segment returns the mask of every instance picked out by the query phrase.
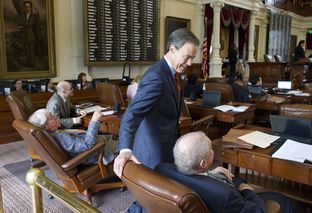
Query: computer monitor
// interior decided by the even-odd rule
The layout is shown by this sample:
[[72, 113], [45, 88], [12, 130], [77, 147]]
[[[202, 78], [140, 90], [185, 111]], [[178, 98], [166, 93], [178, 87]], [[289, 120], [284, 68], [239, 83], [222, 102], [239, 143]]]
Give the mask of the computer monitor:
[[292, 82], [290, 81], [278, 81], [277, 89], [278, 87], [278, 89], [282, 89], [291, 90], [292, 84]]
[[212, 107], [214, 107], [220, 105], [221, 96], [221, 92], [219, 91], [214, 91], [204, 90], [203, 93], [203, 106]]
[[312, 139], [312, 130], [311, 121], [307, 119], [290, 117], [277, 115], [270, 115], [270, 121], [272, 130], [272, 134], [273, 133], [280, 135], [286, 135], [298, 137], [303, 138]]

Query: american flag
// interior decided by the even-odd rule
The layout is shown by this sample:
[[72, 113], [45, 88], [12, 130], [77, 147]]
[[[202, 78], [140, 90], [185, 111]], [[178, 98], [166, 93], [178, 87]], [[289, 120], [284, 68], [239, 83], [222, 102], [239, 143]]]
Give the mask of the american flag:
[[207, 18], [205, 18], [204, 25], [205, 33], [203, 42], [202, 51], [202, 65], [201, 69], [204, 77], [206, 80], [208, 76], [208, 48], [207, 37], [207, 33], [206, 26]]

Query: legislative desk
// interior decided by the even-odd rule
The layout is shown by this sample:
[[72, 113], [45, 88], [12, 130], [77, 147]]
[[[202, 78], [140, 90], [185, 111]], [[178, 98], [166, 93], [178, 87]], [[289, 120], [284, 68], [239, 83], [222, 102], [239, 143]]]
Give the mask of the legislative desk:
[[228, 105], [239, 106], [248, 106], [248, 108], [243, 112], [235, 112], [231, 111], [223, 112], [222, 111], [202, 106], [202, 101], [203, 100], [199, 99], [198, 100], [190, 102], [186, 102], [188, 108], [191, 116], [193, 120], [196, 120], [201, 118], [207, 115], [213, 115], [214, 119], [213, 124], [209, 127], [208, 131], [209, 133], [209, 129], [215, 129], [209, 136], [214, 139], [217, 138], [221, 137], [225, 134], [226, 134], [228, 130], [238, 124], [244, 123], [249, 123], [253, 120], [254, 116], [255, 109], [255, 105], [246, 103], [234, 102], [233, 102]]
[[[117, 135], [119, 134], [119, 129], [122, 116], [123, 112], [121, 112], [117, 115], [113, 115], [105, 116], [104, 115], [100, 122], [101, 123], [99, 131], [102, 133]], [[192, 121], [193, 120], [189, 117], [181, 116], [179, 120], [179, 122], [180, 134], [183, 135], [189, 132]], [[91, 113], [84, 117], [83, 118], [83, 124], [82, 122], [83, 127], [87, 128], [91, 119], [92, 115], [92, 113]]]
[[[11, 125], [14, 119], [10, 109], [6, 101], [6, 96], [2, 95], [0, 95], [0, 118], [1, 116], [0, 123], [0, 144], [12, 142], [16, 141], [21, 140], [21, 138]], [[70, 99], [73, 104], [77, 104], [87, 102], [98, 102], [97, 94], [95, 89], [88, 89], [86, 90], [78, 90], [74, 91], [74, 95]], [[33, 103], [38, 109], [41, 108], [45, 108], [47, 103], [49, 99], [53, 94], [54, 93], [45, 92], [42, 92], [38, 93], [31, 93], [30, 95]]]
[[275, 115], [279, 114], [281, 106], [284, 104], [288, 104], [292, 102], [291, 101], [289, 97], [277, 96], [273, 95], [275, 96], [265, 97], [265, 96], [254, 98], [250, 101], [255, 104], [255, 109], [256, 107], [255, 113], [254, 122], [258, 124], [262, 124], [266, 126], [270, 125], [269, 124], [269, 115], [271, 114], [275, 114]]
[[[234, 166], [234, 172], [236, 177], [241, 177], [247, 180], [248, 183], [263, 187], [270, 190], [282, 192], [293, 198], [312, 204], [312, 165], [310, 164], [301, 163], [287, 160], [272, 158], [271, 155], [277, 148], [274, 144], [265, 149], [256, 147], [252, 149], [232, 149], [230, 148], [222, 149], [222, 139], [213, 140], [214, 159], [223, 163], [226, 165], [230, 164], [230, 165]], [[257, 130], [264, 132], [268, 132], [272, 131], [268, 128], [246, 125], [235, 128]]]
[[307, 59], [302, 59], [302, 60], [295, 62], [291, 63], [290, 66], [290, 80], [292, 80], [292, 85], [294, 89], [301, 88], [303, 87], [305, 83], [312, 83], [312, 62], [311, 62]]

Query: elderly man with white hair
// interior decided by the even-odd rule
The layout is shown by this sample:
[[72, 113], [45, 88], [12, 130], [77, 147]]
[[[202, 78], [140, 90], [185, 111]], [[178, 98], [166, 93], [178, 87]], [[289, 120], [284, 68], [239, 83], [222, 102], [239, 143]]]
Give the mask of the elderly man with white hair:
[[67, 128], [71, 128], [75, 125], [79, 125], [82, 121], [81, 117], [85, 115], [85, 111], [80, 111], [70, 102], [69, 98], [73, 96], [73, 88], [71, 84], [66, 81], [62, 81], [57, 84], [56, 90], [57, 90], [49, 100], [47, 104], [46, 109], [59, 119], [62, 126], [63, 127]]
[[[112, 141], [109, 141], [106, 136], [102, 135], [98, 135], [98, 131], [100, 126], [100, 121], [106, 118], [99, 112], [94, 112], [88, 127], [87, 131], [83, 130], [63, 130], [59, 131], [60, 124], [59, 120], [50, 112], [45, 109], [39, 109], [32, 114], [29, 118], [28, 121], [33, 124], [40, 127], [44, 128], [55, 140], [58, 144], [69, 156], [73, 157], [84, 151], [85, 151], [91, 148], [100, 141], [105, 141], [106, 144], [103, 158], [103, 162], [105, 165], [113, 161], [114, 155], [112, 150], [113, 146]], [[97, 163], [98, 155], [93, 155], [83, 163], [90, 164]]]
[[161, 164], [156, 167], [157, 171], [187, 186], [195, 191], [203, 200], [210, 211], [219, 213], [226, 212], [232, 212], [247, 213], [251, 212], [255, 213], [266, 212], [265, 200], [275, 200], [277, 207], [279, 204], [281, 213], [293, 213], [293, 208], [287, 197], [282, 194], [274, 192], [269, 192], [255, 193], [252, 187], [246, 183], [243, 179], [238, 178], [232, 179], [233, 175], [226, 169], [222, 167], [218, 167], [210, 171], [213, 162], [214, 154], [211, 141], [203, 132], [191, 132], [179, 138], [174, 147], [174, 164]]

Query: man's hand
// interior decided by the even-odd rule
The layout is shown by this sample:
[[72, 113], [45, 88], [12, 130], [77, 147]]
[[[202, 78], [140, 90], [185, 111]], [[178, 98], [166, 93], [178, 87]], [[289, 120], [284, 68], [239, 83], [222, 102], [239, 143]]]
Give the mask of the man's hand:
[[248, 184], [244, 183], [241, 183], [239, 186], [239, 190], [242, 191], [246, 189], [250, 189], [250, 190], [254, 191], [254, 188]]
[[122, 152], [115, 158], [114, 163], [114, 171], [119, 178], [121, 178], [123, 170], [125, 165], [128, 160], [132, 160], [134, 162], [138, 164], [140, 164], [140, 163], [137, 158], [133, 155], [131, 151], [124, 151], [126, 152]]
[[78, 117], [74, 117], [73, 120], [74, 124], [81, 124], [82, 122], [82, 117], [84, 116], [80, 116]]
[[103, 116], [101, 112], [95, 111], [93, 114], [92, 119], [91, 117], [91, 121], [100, 121], [100, 118]]
[[81, 116], [86, 116], [87, 113], [83, 110], [80, 110], [79, 113]]
[[232, 181], [232, 179], [234, 176], [231, 172], [223, 167], [219, 166], [220, 167], [217, 167], [214, 169], [209, 172], [211, 172], [217, 174], [215, 173], [220, 173], [227, 177], [227, 179]]

